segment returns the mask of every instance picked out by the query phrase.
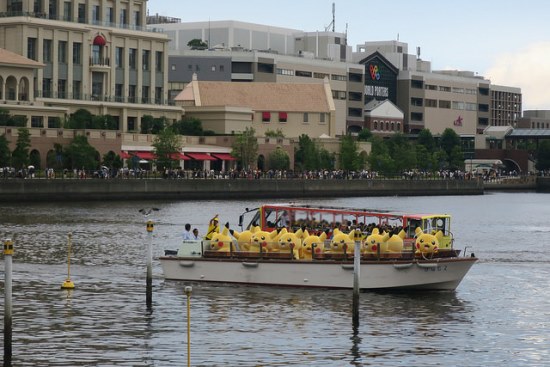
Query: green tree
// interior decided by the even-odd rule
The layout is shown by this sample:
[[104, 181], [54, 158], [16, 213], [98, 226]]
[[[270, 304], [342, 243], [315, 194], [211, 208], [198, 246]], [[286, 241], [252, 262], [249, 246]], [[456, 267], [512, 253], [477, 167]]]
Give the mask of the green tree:
[[431, 172], [435, 171], [438, 167], [434, 154], [429, 152], [425, 145], [418, 144], [414, 147], [416, 148], [417, 168], [423, 171]]
[[395, 173], [395, 166], [394, 161], [390, 154], [389, 148], [385, 143], [382, 138], [375, 136], [371, 139], [371, 152], [368, 157], [367, 160], [371, 169], [385, 175], [389, 175]]
[[112, 169], [118, 169], [123, 167], [123, 162], [120, 156], [112, 151], [108, 151], [102, 158], [102, 164]]
[[265, 133], [265, 137], [282, 138], [286, 137], [285, 136], [282, 130], [280, 128], [275, 131], [268, 129]]
[[9, 110], [2, 108], [0, 108], [0, 126], [24, 127], [26, 127], [27, 123], [27, 119], [26, 116], [18, 115], [20, 116], [13, 116], [9, 114]]
[[193, 39], [188, 42], [187, 45], [189, 47], [193, 50], [203, 50], [207, 48], [208, 46], [208, 44], [200, 39], [196, 39]]
[[140, 132], [143, 134], [157, 134], [164, 130], [168, 125], [166, 117], [155, 118], [150, 115], [144, 115], [141, 120], [141, 128]]
[[535, 168], [540, 171], [550, 169], [550, 140], [544, 140], [539, 143], [539, 144], [536, 155], [536, 161]]
[[232, 148], [232, 155], [237, 158], [241, 165], [242, 169], [247, 169], [255, 167], [255, 162], [257, 161], [258, 151], [258, 146], [257, 139], [255, 135], [255, 129], [247, 127], [244, 132], [237, 137], [234, 142]]
[[358, 134], [357, 140], [360, 141], [368, 141], [372, 136], [372, 132], [367, 128], [363, 128]]
[[11, 153], [9, 147], [9, 143], [5, 135], [5, 134], [1, 135], [0, 136], [0, 168], [5, 167], [7, 167], [11, 166]]
[[406, 170], [412, 169], [416, 167], [416, 152], [415, 150], [407, 138], [401, 133], [395, 133], [389, 140], [385, 141], [386, 145], [388, 146], [390, 155], [394, 163], [394, 174], [398, 174]]
[[66, 122], [65, 128], [74, 129], [83, 129], [92, 128], [92, 120], [93, 116], [88, 110], [84, 109], [79, 109], [72, 114], [71, 114], [69, 118]]
[[29, 163], [29, 151], [31, 144], [30, 137], [30, 133], [28, 129], [23, 127], [18, 129], [18, 135], [16, 143], [16, 147], [12, 153], [12, 162], [13, 166], [17, 169], [26, 168]]
[[4, 108], [0, 108], [0, 126], [11, 126], [7, 124], [9, 123], [11, 117], [8, 110]]
[[455, 146], [459, 146], [460, 148], [460, 138], [458, 134], [451, 128], [446, 128], [442, 134], [440, 140], [440, 147], [445, 151], [448, 156], [450, 156]]
[[63, 147], [62, 145], [58, 143], [54, 143], [54, 147], [53, 151], [49, 152], [47, 156], [47, 166], [51, 168], [54, 168], [58, 170], [64, 168], [64, 154]]
[[200, 119], [193, 117], [188, 117], [173, 123], [172, 127], [177, 134], [188, 136], [201, 136], [205, 134], [202, 127], [202, 122]]
[[330, 170], [334, 169], [335, 158], [335, 154], [331, 153], [327, 150], [323, 148], [319, 148], [318, 151], [318, 161], [319, 163], [318, 168], [321, 169], [326, 169]]
[[154, 138], [152, 143], [156, 157], [157, 167], [164, 169], [168, 168], [171, 169], [176, 167], [178, 162], [176, 159], [174, 159], [175, 154], [179, 153], [181, 147], [180, 138], [171, 128], [167, 127], [158, 133]]
[[314, 170], [319, 168], [319, 151], [314, 141], [306, 134], [301, 134], [303, 135], [299, 136], [298, 147], [295, 153], [295, 165], [297, 169], [301, 171], [308, 170]]
[[277, 146], [275, 150], [269, 154], [269, 168], [277, 170], [284, 170], [289, 169], [290, 165], [290, 159], [288, 153], [279, 146]]
[[97, 157], [100, 156], [98, 152], [93, 146], [89, 144], [87, 137], [83, 135], [77, 135], [64, 150], [65, 162], [65, 168], [90, 170], [98, 168], [99, 164]]
[[93, 116], [92, 119], [91, 128], [96, 129], [114, 130], [118, 130], [118, 123], [114, 117], [108, 114], [106, 115], [101, 115]]
[[428, 153], [432, 153], [436, 150], [436, 145], [435, 140], [429, 129], [422, 129], [419, 133], [418, 135], [417, 144], [418, 145], [424, 146], [425, 148]]
[[358, 147], [356, 142], [351, 135], [342, 136], [340, 144], [340, 157], [339, 164], [340, 168], [344, 170], [348, 170], [352, 171], [360, 169], [362, 164], [361, 160], [357, 151]]

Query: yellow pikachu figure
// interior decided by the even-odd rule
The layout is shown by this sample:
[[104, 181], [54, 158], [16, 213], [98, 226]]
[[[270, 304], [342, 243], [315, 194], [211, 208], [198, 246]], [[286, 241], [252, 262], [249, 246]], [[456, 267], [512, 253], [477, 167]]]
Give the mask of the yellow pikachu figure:
[[249, 251], [259, 253], [259, 252], [266, 253], [269, 251], [268, 245], [275, 240], [277, 235], [277, 231], [269, 232], [259, 229], [252, 234]]
[[403, 251], [404, 245], [404, 241], [402, 240], [406, 237], [406, 233], [403, 229], [397, 234], [395, 234], [390, 237], [386, 242], [387, 248], [387, 252], [392, 253], [402, 253]]
[[287, 233], [286, 228], [283, 228], [279, 234], [278, 245], [278, 249], [280, 253], [293, 253], [294, 259], [300, 259], [299, 252], [302, 245], [302, 239], [297, 236], [296, 233], [288, 232]]
[[415, 246], [416, 250], [415, 254], [418, 256], [423, 256], [437, 254], [439, 250], [439, 239], [443, 238], [443, 233], [440, 231], [436, 232], [435, 235], [427, 233], [424, 233], [419, 227], [415, 229], [416, 237]]
[[304, 233], [304, 238], [302, 242], [302, 245], [300, 249], [300, 258], [303, 259], [310, 260], [313, 258], [313, 254], [318, 255], [324, 253], [324, 242], [326, 238], [326, 234], [324, 231], [320, 236], [314, 235], [310, 235], [307, 230]]
[[348, 234], [345, 233], [336, 228], [333, 233], [333, 237], [330, 243], [330, 253], [343, 254], [345, 253], [349, 255], [353, 255], [354, 249], [355, 229]]
[[221, 232], [214, 232], [210, 241], [210, 250], [220, 252], [231, 252], [232, 239], [229, 233], [229, 229], [225, 226]]
[[251, 226], [250, 228], [246, 230], [241, 232], [235, 231], [232, 232], [232, 234], [237, 240], [239, 251], [250, 251], [250, 247], [252, 235], [257, 231], [259, 231], [260, 227], [256, 226]]
[[387, 241], [390, 237], [388, 233], [384, 232], [380, 233], [378, 228], [374, 228], [371, 234], [366, 238], [364, 252], [368, 255], [372, 255], [376, 256], [378, 253], [382, 254], [387, 252]]

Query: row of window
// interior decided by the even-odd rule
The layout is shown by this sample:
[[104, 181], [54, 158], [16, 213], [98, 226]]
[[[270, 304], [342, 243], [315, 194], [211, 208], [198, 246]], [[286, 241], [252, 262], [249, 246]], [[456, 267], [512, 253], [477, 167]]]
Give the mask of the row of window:
[[489, 88], [483, 87], [478, 87], [477, 89], [469, 88], [454, 87], [444, 86], [440, 86], [429, 84], [424, 85], [424, 81], [415, 79], [411, 79], [411, 88], [419, 89], [423, 89], [436, 91], [449, 92], [463, 94], [477, 95], [477, 94], [485, 96], [489, 96]]
[[[43, 49], [42, 60], [38, 60], [37, 49], [37, 39], [29, 36], [27, 44], [27, 58], [48, 63], [53, 62], [53, 48], [51, 39], [43, 39]], [[92, 45], [92, 55], [90, 61], [92, 65], [109, 65], [109, 58], [104, 55], [106, 48], [100, 45]], [[68, 41], [59, 40], [57, 50], [57, 62], [63, 64], [68, 63], [67, 54]], [[82, 43], [78, 42], [72, 42], [72, 64], [77, 65], [82, 65]], [[135, 70], [137, 66], [137, 57], [138, 49], [132, 48], [128, 48], [128, 67]], [[124, 68], [124, 47], [115, 47], [115, 64], [117, 68]], [[151, 50], [142, 50], [142, 69], [146, 71], [150, 70], [151, 66]], [[163, 72], [163, 58], [164, 56], [162, 51], [155, 51], [155, 71], [159, 72]]]
[[[282, 112], [278, 112], [278, 122], [282, 123], [286, 123], [288, 118], [288, 112], [284, 112], [280, 111]], [[262, 122], [267, 123], [271, 122], [272, 116], [271, 117], [271, 112], [267, 111], [263, 111], [262, 114]], [[319, 116], [319, 123], [321, 124], [325, 124], [326, 122], [326, 113], [320, 113]], [[309, 123], [309, 118], [311, 113], [307, 112], [303, 113], [303, 123]]]
[[347, 81], [348, 79], [346, 75], [331, 74], [315, 72], [299, 70], [288, 69], [282, 68], [277, 68], [275, 72], [279, 75], [291, 76], [310, 77], [319, 79], [323, 79], [326, 77], [336, 81]]
[[426, 107], [433, 108], [453, 109], [455, 110], [478, 111], [487, 112], [488, 110], [488, 104], [479, 104], [467, 102], [456, 101], [442, 100], [430, 99], [426, 98], [426, 99], [411, 97], [411, 106], [422, 107], [424, 103]]
[[373, 130], [380, 131], [401, 131], [401, 124], [400, 122], [390, 121], [383, 121], [373, 120]]

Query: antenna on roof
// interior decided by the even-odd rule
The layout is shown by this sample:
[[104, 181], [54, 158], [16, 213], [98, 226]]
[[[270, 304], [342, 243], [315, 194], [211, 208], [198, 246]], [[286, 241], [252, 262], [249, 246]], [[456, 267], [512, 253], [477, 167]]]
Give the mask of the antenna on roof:
[[335, 4], [333, 1], [332, 6], [332, 22], [325, 28], [325, 32], [329, 31], [331, 26], [332, 26], [332, 32], [335, 32]]

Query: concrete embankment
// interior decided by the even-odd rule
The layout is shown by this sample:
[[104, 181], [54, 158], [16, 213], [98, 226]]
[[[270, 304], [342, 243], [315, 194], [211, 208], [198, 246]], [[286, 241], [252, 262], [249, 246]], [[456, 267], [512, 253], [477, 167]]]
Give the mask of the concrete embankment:
[[76, 180], [57, 179], [53, 180], [35, 179], [24, 180], [9, 179], [0, 181], [0, 201], [6, 202], [67, 201], [128, 200], [161, 200], [166, 199], [177, 200], [217, 199], [270, 198], [338, 197], [373, 196], [415, 196], [438, 195], [482, 195], [484, 190], [483, 182], [476, 180], [302, 180], [298, 179], [280, 180], [261, 179], [257, 180], [239, 179], [235, 180], [215, 179], [211, 180], [199, 179], [181, 180], [157, 179], [102, 180], [98, 179]]
[[537, 177], [537, 184], [536, 186], [537, 192], [546, 193], [550, 193], [550, 177]]

